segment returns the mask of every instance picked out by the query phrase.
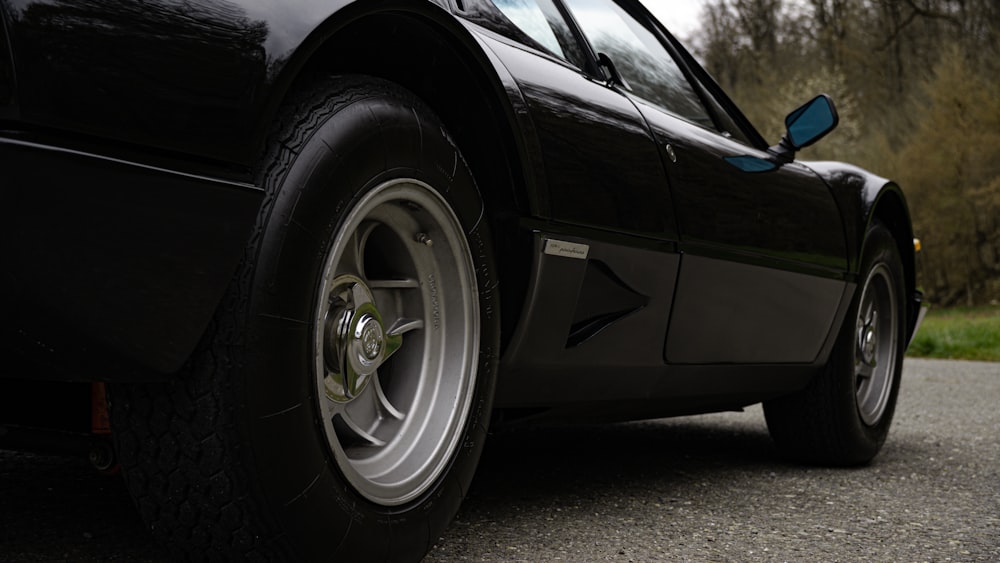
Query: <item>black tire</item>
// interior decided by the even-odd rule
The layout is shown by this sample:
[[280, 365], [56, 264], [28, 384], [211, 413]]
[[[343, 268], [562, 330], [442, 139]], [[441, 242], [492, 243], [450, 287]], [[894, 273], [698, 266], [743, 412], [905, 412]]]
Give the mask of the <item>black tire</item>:
[[875, 219], [869, 229], [865, 241], [858, 288], [826, 367], [805, 389], [791, 395], [765, 402], [764, 410], [769, 432], [781, 452], [794, 460], [811, 463], [845, 466], [866, 464], [877, 455], [887, 436], [895, 408], [900, 383], [905, 345], [905, 280], [898, 248], [889, 230]]
[[200, 348], [177, 382], [153, 385], [115, 385], [112, 391], [113, 426], [128, 487], [153, 534], [181, 556], [191, 560], [418, 561], [450, 522], [470, 484], [486, 435], [496, 374], [499, 323], [493, 246], [482, 200], [468, 166], [436, 117], [418, 98], [395, 85], [372, 77], [333, 77], [287, 112], [287, 128], [275, 137], [262, 178], [268, 194], [244, 262]]

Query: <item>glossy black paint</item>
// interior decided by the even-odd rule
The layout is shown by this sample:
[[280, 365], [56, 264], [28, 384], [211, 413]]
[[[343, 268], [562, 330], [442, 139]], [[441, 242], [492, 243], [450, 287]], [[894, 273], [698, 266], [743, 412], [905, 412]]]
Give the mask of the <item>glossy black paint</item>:
[[[334, 10], [349, 3], [298, 2], [295, 6], [221, 1], [202, 3], [189, 15], [186, 2], [81, 2], [1, 0], [0, 8], [9, 24], [22, 104], [0, 121], [0, 154], [5, 216], [13, 218], [0, 226], [5, 254], [13, 257], [3, 278], [4, 348], [51, 366], [45, 377], [76, 379], [130, 379], [155, 377], [176, 371], [192, 351], [213, 314], [243, 252], [263, 194], [255, 184], [257, 161], [280, 99], [296, 80], [286, 72], [305, 66], [299, 59], [321, 48], [321, 37], [368, 12], [346, 8], [331, 19]], [[369, 12], [418, 13], [424, 21], [442, 20], [443, 10], [433, 3], [365, 2]], [[121, 366], [101, 366], [101, 358], [121, 358]], [[466, 33], [456, 20], [446, 20], [453, 33]], [[266, 21], [252, 17], [254, 10], [266, 12]]]
[[383, 12], [412, 12], [440, 20], [446, 15], [435, 2], [359, 2], [361, 7], [352, 6], [351, 0], [266, 2], [239, 0], [207, 0], [194, 3], [175, 0], [1, 0], [0, 7], [9, 23], [20, 101], [19, 116], [22, 126], [41, 127], [186, 155], [176, 165], [186, 172], [217, 175], [248, 182], [279, 106], [308, 58], [340, 27], [363, 14]]
[[[856, 273], [865, 231], [874, 215], [881, 199], [896, 200], [891, 214], [900, 213], [898, 217], [886, 217], [889, 223], [905, 230], [899, 234], [912, 238], [913, 234], [905, 198], [897, 185], [887, 180], [855, 166], [838, 162], [810, 162], [800, 163], [810, 168], [830, 186], [832, 194], [836, 199], [843, 218], [849, 263], [847, 269]], [[913, 256], [913, 247], [907, 244], [908, 251], [902, 253], [904, 258]]]
[[6, 19], [3, 12], [0, 10], [0, 118], [7, 114], [8, 108], [12, 103], [15, 86], [14, 81], [13, 65], [10, 56], [10, 51], [6, 28]]
[[811, 363], [820, 358], [825, 343], [837, 334], [832, 330], [839, 309], [853, 295], [853, 288], [842, 281], [780, 269], [706, 257], [685, 252], [677, 288], [677, 301], [671, 315], [671, 325], [684, 330], [671, 330], [665, 349], [665, 357], [669, 363], [688, 364], [735, 363], [742, 364], [767, 363]]
[[[663, 29], [650, 24], [693, 81], [719, 130], [692, 124], [651, 106], [609, 81], [584, 43], [577, 64], [546, 53], [485, 0], [455, 3], [402, 0], [290, 0], [281, 3], [244, 0], [210, 0], [193, 7], [179, 0], [0, 0], [12, 56], [0, 52], [0, 187], [5, 203], [0, 248], [12, 266], [0, 279], [7, 346], [53, 367], [43, 378], [124, 379], [170, 374], [186, 360], [219, 303], [250, 234], [263, 193], [256, 184], [262, 146], [281, 110], [316, 75], [363, 72], [396, 81], [415, 92], [440, 114], [476, 173], [500, 243], [505, 350], [497, 399], [499, 407], [573, 409], [599, 401], [607, 411], [666, 414], [738, 407], [802, 387], [825, 361], [852, 295], [865, 228], [877, 213], [904, 242], [912, 237], [904, 199], [893, 183], [839, 163], [786, 163], [767, 172], [748, 174], [723, 160], [744, 155], [774, 162], [765, 143], [713, 81]], [[540, 250], [546, 237], [584, 243], [594, 251], [588, 260], [549, 256]], [[122, 365], [101, 373], [100, 360], [122, 357]], [[912, 251], [901, 246], [912, 290]], [[643, 8], [626, 1], [635, 17], [649, 17]]]
[[745, 154], [761, 157], [767, 156], [752, 148], [650, 107], [640, 106], [660, 142], [671, 145], [677, 161], [667, 163], [684, 249], [704, 248], [708, 251], [760, 262], [787, 261], [787, 267], [836, 277], [845, 270], [847, 263], [844, 228], [836, 202], [827, 185], [812, 171], [796, 163], [790, 163], [767, 173], [749, 174], [725, 163], [724, 157]]
[[162, 0], [150, 2], [99, 0], [6, 0], [5, 5], [19, 78], [21, 120], [29, 124], [224, 160], [243, 160], [255, 138], [255, 121], [246, 118], [261, 109], [269, 61], [265, 43], [270, 34], [267, 21], [255, 19], [233, 2], [181, 3]]
[[609, 88], [551, 58], [542, 57], [499, 41], [490, 41], [489, 45], [500, 58], [516, 82], [525, 101], [541, 150], [547, 196], [539, 214], [561, 222], [635, 233], [676, 241], [676, 228], [666, 179], [655, 145], [643, 120], [633, 104]]
[[0, 138], [0, 168], [4, 175], [4, 205], [0, 214], [0, 255], [4, 256], [6, 272], [0, 279], [0, 296], [8, 341], [23, 355], [55, 367], [50, 376], [62, 379], [103, 379], [118, 371], [107, 364], [118, 358], [130, 378], [144, 378], [178, 370], [196, 344], [232, 276], [257, 215], [262, 193], [256, 188], [116, 161], [95, 155]]
[[914, 234], [905, 195], [897, 184], [857, 167], [838, 162], [807, 162], [806, 165], [826, 181], [838, 202], [845, 224], [845, 232], [848, 248], [848, 277], [858, 270], [865, 233], [874, 218], [878, 217], [894, 234], [903, 262], [909, 296], [907, 313], [908, 333], [911, 337], [917, 327], [922, 301], [922, 294], [915, 286], [915, 249], [911, 243]]

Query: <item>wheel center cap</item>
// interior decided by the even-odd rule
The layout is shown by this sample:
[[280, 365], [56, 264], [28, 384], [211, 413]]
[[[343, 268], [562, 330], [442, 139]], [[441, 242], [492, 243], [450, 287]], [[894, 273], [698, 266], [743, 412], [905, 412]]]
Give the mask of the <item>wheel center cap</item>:
[[372, 316], [368, 315], [364, 315], [357, 325], [355, 332], [355, 337], [360, 345], [360, 352], [364, 360], [371, 361], [378, 359], [384, 348], [385, 339], [383, 328], [378, 320]]
[[323, 368], [326, 372], [324, 379], [327, 396], [337, 402], [346, 403], [361, 395], [375, 375], [382, 363], [398, 349], [401, 343], [399, 337], [386, 334], [382, 319], [370, 289], [358, 278], [349, 274], [336, 278], [330, 291], [330, 303], [323, 325]]
[[877, 336], [874, 326], [869, 325], [864, 331], [862, 341], [862, 353], [866, 363], [871, 364], [875, 357], [876, 351]]

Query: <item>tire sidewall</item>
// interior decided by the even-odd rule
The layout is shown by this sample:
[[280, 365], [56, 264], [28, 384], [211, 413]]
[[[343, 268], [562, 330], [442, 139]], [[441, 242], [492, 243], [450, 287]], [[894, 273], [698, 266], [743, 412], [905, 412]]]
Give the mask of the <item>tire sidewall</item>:
[[[855, 463], [867, 461], [876, 455], [887, 437], [894, 413], [901, 379], [903, 359], [905, 351], [905, 309], [902, 300], [905, 290], [903, 269], [898, 249], [890, 231], [876, 220], [870, 227], [865, 242], [859, 285], [848, 315], [845, 319], [832, 360], [828, 366], [838, 396], [836, 403], [841, 405], [840, 415], [844, 441], [849, 445], [848, 451], [856, 453]], [[856, 390], [855, 371], [856, 325], [863, 295], [869, 275], [880, 264], [885, 264], [889, 271], [890, 281], [897, 296], [896, 310], [896, 324], [897, 338], [889, 392], [884, 412], [874, 425], [866, 424], [860, 415]]]
[[[261, 489], [284, 532], [303, 550], [303, 559], [330, 559], [332, 545], [345, 560], [387, 560], [419, 558], [449, 523], [468, 489], [485, 439], [492, 402], [499, 337], [493, 245], [484, 218], [483, 203], [467, 165], [439, 122], [414, 96], [390, 84], [369, 79], [357, 88], [352, 97], [320, 112], [326, 114], [303, 128], [309, 136], [285, 170], [267, 179], [274, 197], [261, 241], [252, 286], [243, 391], [249, 463], [255, 468]], [[327, 444], [317, 398], [312, 345], [313, 311], [327, 253], [350, 210], [371, 190], [396, 177], [417, 179], [436, 190], [453, 210], [465, 232], [477, 280], [480, 308], [480, 345], [473, 401], [458, 445], [447, 468], [430, 489], [414, 501], [398, 507], [384, 507], [366, 500], [346, 483]]]

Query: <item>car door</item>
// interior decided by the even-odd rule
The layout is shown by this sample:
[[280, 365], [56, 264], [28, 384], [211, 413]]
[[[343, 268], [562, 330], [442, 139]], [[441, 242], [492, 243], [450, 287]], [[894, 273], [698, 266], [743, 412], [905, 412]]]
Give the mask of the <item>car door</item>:
[[639, 234], [664, 240], [677, 240], [672, 207], [656, 145], [647, 128], [643, 117], [631, 102], [609, 87], [576, 33], [553, 0], [482, 0], [466, 4], [464, 17], [497, 33], [483, 36], [514, 79], [524, 99], [540, 145], [545, 188], [538, 194], [541, 215], [561, 223]]
[[808, 168], [796, 162], [748, 173], [725, 159], [744, 156], [764, 163], [770, 158], [766, 151], [750, 142], [757, 134], [740, 129], [739, 118], [728, 113], [705, 85], [694, 79], [691, 66], [641, 7], [622, 0], [565, 0], [596, 52], [601, 53], [617, 70], [620, 91], [635, 102], [657, 141], [668, 173], [679, 230], [682, 259], [664, 354], [670, 363], [808, 363], [816, 360], [828, 338], [846, 289], [846, 246], [838, 207], [827, 186]]
[[552, 0], [487, 0], [465, 3], [463, 17], [483, 28], [476, 30], [515, 81], [524, 112], [530, 117], [538, 161], [530, 163], [543, 179], [535, 199], [538, 218], [523, 225], [533, 239], [532, 270], [524, 308], [501, 364], [505, 375], [498, 384], [496, 404], [510, 407], [587, 400], [630, 399], [646, 395], [664, 367], [661, 349], [666, 333], [679, 259], [676, 251], [677, 231], [666, 175], [656, 142], [634, 103], [610, 86], [561, 7]]

